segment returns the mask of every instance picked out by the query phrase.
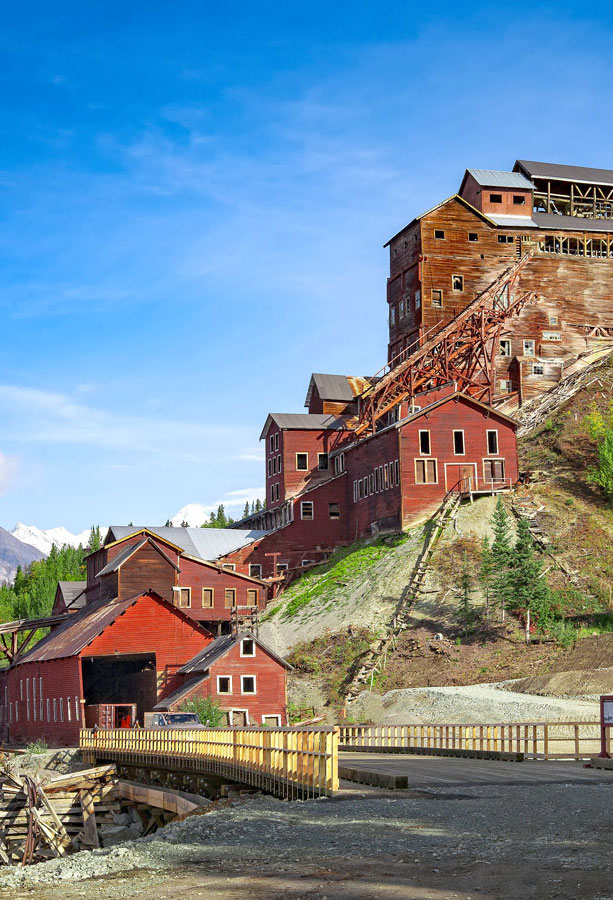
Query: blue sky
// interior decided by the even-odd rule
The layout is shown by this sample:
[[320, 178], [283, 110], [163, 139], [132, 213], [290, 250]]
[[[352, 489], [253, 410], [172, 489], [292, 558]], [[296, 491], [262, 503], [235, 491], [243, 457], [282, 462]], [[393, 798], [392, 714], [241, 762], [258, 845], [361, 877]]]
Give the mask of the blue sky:
[[465, 167], [510, 168], [516, 157], [613, 168], [610, 74], [613, 17], [593, 19], [585, 4], [460, 4], [276, 2], [59, 2], [22, 4], [3, 10], [0, 131], [0, 525], [10, 528], [17, 520], [47, 528], [61, 523], [76, 532], [95, 522], [162, 522], [187, 503], [243, 502], [262, 493], [263, 469], [259, 432], [268, 411], [301, 411], [310, 371], [368, 374], [380, 368], [386, 356], [385, 240], [417, 214], [457, 190]]

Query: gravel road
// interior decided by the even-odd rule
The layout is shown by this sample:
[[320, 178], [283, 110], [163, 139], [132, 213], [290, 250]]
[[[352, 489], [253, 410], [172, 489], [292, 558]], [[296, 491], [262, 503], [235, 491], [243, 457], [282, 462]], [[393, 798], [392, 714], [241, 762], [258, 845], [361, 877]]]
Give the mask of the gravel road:
[[258, 795], [234, 804], [217, 805], [211, 812], [173, 823], [153, 836], [111, 849], [83, 854], [0, 875], [0, 898], [48, 900], [119, 900], [136, 894], [154, 900], [247, 900], [355, 900], [434, 900], [484, 898], [492, 900], [544, 900], [554, 899], [613, 900], [613, 883], [610, 875], [613, 784], [613, 774], [610, 783], [591, 786], [554, 785], [448, 788], [384, 794], [352, 791], [333, 799], [289, 803]]

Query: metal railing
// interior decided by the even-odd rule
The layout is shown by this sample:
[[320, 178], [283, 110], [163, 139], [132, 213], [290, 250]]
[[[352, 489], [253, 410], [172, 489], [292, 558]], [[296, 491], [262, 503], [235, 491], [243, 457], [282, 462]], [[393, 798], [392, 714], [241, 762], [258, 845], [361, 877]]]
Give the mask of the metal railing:
[[86, 730], [80, 731], [80, 747], [86, 762], [110, 761], [143, 767], [152, 766], [178, 771], [192, 771], [220, 776], [261, 789], [282, 798], [299, 799], [330, 795], [338, 790], [338, 730], [333, 727], [304, 727], [298, 728], [224, 728], [193, 730], [140, 729]]
[[340, 726], [339, 731], [339, 749], [373, 749], [382, 752], [391, 751], [456, 750], [478, 752], [522, 753], [527, 759], [587, 759], [600, 753], [600, 724], [597, 720], [542, 723], [450, 724], [416, 724], [369, 726], [359, 725]]

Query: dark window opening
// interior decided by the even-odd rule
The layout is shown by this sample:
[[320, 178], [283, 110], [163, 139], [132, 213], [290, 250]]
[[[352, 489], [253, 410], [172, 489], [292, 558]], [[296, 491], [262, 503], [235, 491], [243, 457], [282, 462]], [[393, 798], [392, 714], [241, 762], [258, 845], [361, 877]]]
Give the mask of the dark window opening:
[[296, 453], [296, 469], [300, 471], [306, 471], [308, 468], [308, 453]]
[[429, 455], [431, 451], [430, 446], [430, 431], [420, 431], [419, 435], [420, 449], [420, 453], [425, 455]]
[[219, 676], [218, 679], [218, 694], [227, 694], [231, 693], [231, 678], [226, 676]]
[[434, 237], [437, 239], [445, 239], [445, 231], [443, 230], [438, 229], [434, 231]]
[[489, 430], [487, 433], [487, 438], [488, 454], [493, 454], [498, 453], [498, 432]]
[[329, 519], [340, 519], [340, 504], [337, 502], [329, 502]]
[[244, 639], [242, 642], [241, 651], [241, 655], [244, 657], [255, 657], [255, 642], [251, 639]]
[[478, 234], [476, 233], [468, 233], [468, 241], [471, 242], [478, 242], [479, 238]]
[[463, 281], [463, 275], [452, 275], [452, 286], [454, 291], [463, 291], [464, 286]]
[[491, 203], [502, 203], [502, 194], [490, 194], [489, 198]]
[[457, 455], [463, 455], [465, 451], [464, 450], [464, 435], [463, 431], [459, 430], [453, 432], [454, 442], [454, 453]]
[[526, 201], [526, 199], [524, 195], [513, 195], [513, 205], [525, 205]]
[[442, 308], [443, 304], [443, 294], [441, 290], [432, 290], [432, 298], [431, 303], [432, 307], [438, 308]]
[[318, 466], [319, 470], [327, 470], [329, 467], [328, 453], [318, 453]]
[[255, 676], [241, 676], [241, 692], [244, 694], [255, 694]]

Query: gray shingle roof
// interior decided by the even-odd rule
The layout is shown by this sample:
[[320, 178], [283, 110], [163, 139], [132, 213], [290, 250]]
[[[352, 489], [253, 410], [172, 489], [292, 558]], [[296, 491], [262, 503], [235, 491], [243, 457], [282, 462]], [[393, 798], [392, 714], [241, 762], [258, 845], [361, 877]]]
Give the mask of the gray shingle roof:
[[208, 561], [212, 561], [258, 540], [268, 534], [268, 530], [256, 530], [208, 528], [155, 527], [149, 526], [110, 526], [108, 536], [109, 541], [122, 539], [145, 529], [157, 535], [161, 538], [181, 548], [187, 554]]
[[347, 430], [346, 419], [328, 414], [302, 413], [303, 414], [284, 413], [269, 413], [261, 434], [260, 439], [265, 437], [271, 422], [273, 422], [282, 430]]
[[87, 585], [87, 581], [59, 581], [57, 588], [66, 606], [75, 609], [82, 608], [85, 604], [85, 589]]
[[592, 184], [594, 183], [613, 186], [613, 170], [576, 166], [572, 166], [525, 160], [517, 160], [514, 168], [520, 168], [533, 178], [548, 178], [552, 180], [572, 181]]
[[251, 639], [265, 652], [286, 668], [291, 669], [291, 665], [269, 648], [251, 632], [245, 631], [235, 636], [231, 635], [224, 635], [217, 638], [202, 651], [178, 670], [178, 674], [205, 673], [211, 665], [223, 656], [235, 645], [245, 638]]
[[519, 173], [515, 172], [469, 168], [466, 171], [472, 175], [479, 185], [486, 187], [504, 187], [521, 189], [526, 190], [531, 190], [535, 187], [525, 176]]

